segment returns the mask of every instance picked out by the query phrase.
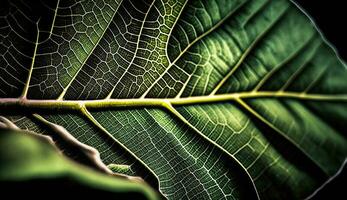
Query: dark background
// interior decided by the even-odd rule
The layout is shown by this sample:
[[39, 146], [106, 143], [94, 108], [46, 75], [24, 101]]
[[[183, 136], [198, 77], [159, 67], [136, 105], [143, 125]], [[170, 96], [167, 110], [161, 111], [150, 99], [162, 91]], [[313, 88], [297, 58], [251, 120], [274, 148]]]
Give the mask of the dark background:
[[347, 26], [346, 28], [347, 22], [347, 5], [345, 0], [292, 0], [299, 5], [308, 14], [322, 32], [324, 37], [334, 46], [335, 46], [341, 58], [346, 61], [347, 59], [347, 47], [346, 49], [347, 41]]
[[[294, 0], [299, 6], [309, 14], [311, 18], [315, 23], [321, 31], [326, 40], [330, 42], [336, 49], [341, 59], [347, 62], [347, 26], [347, 12], [346, 8], [347, 8], [345, 0], [302, 0]], [[330, 199], [344, 199], [344, 193], [347, 188], [347, 166], [345, 166], [341, 173], [314, 196], [311, 200]]]

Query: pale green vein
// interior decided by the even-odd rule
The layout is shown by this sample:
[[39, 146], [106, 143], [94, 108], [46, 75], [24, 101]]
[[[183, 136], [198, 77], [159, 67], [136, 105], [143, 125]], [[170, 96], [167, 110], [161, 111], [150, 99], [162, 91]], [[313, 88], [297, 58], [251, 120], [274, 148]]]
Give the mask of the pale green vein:
[[273, 75], [275, 73], [283, 67], [289, 62], [301, 53], [301, 52], [311, 41], [315, 39], [315, 34], [313, 34], [313, 36], [306, 41], [302, 43], [300, 47], [295, 51], [294, 51], [285, 59], [276, 66], [271, 69], [258, 83], [254, 88], [253, 91], [256, 91], [260, 89], [269, 78], [271, 78]]
[[251, 176], [248, 172], [246, 168], [244, 168], [244, 167], [240, 161], [221, 146], [206, 136], [198, 129], [194, 126], [183, 116], [168, 102], [164, 104], [163, 104], [165, 109], [166, 108], [169, 111], [180, 120], [189, 127], [210, 143], [217, 147], [218, 148], [223, 152], [230, 157], [241, 167], [248, 177], [250, 182], [251, 182], [254, 190], [256, 194], [258, 199], [260, 199], [254, 182]]
[[251, 107], [245, 102], [239, 98], [235, 99], [241, 106], [258, 119], [265, 124], [275, 131], [279, 133], [282, 137], [288, 141], [298, 149], [308, 158], [320, 168], [325, 174], [329, 175], [329, 172], [324, 169], [324, 166], [323, 166], [319, 163], [299, 145], [295, 142], [289, 137], [281, 130], [274, 125], [265, 118]]
[[297, 77], [304, 69], [307, 63], [314, 57], [316, 52], [322, 44], [321, 40], [312, 50], [310, 54], [304, 63], [299, 66], [295, 71], [289, 78], [285, 83], [285, 84], [278, 90], [282, 92], [288, 88], [288, 87]]
[[49, 33], [49, 37], [47, 38], [51, 38], [52, 32], [53, 34], [53, 30], [55, 23], [57, 14], [60, 2], [60, 0], [57, 0], [57, 2], [56, 9], [55, 9], [53, 18], [50, 31]]
[[76, 78], [80, 72], [90, 56], [92, 55], [96, 47], [98, 47], [98, 45], [101, 40], [108, 29], [116, 14], [118, 9], [122, 3], [122, 1], [118, 4], [117, 10], [115, 10], [109, 21], [107, 25], [98, 39], [94, 45], [90, 52], [85, 59], [81, 64], [81, 66], [72, 78], [68, 84], [63, 90], [57, 99], [58, 100], [63, 100], [64, 97], [68, 89]]
[[310, 84], [305, 88], [303, 92], [306, 93], [310, 91], [315, 84], [317, 84], [318, 81], [324, 76], [326, 71], [329, 69], [329, 65], [325, 66], [327, 67], [321, 67], [319, 68], [324, 68], [318, 73], [319, 74], [315, 76], [314, 80], [312, 80]]
[[[158, 82], [158, 81], [162, 79], [172, 66], [174, 66], [177, 61], [197, 42], [201, 40], [203, 38], [208, 35], [219, 27], [231, 16], [246, 2], [242, 2], [244, 3], [239, 4], [236, 8], [230, 11], [230, 13], [229, 13], [217, 23], [208, 30], [196, 38], [183, 50], [180, 53], [170, 64], [165, 70], [151, 85], [142, 95], [140, 98], [145, 98], [146, 96], [150, 91]], [[169, 61], [171, 60], [168, 57]]]
[[236, 8], [232, 10], [223, 18], [217, 23], [208, 30], [193, 40], [178, 56], [172, 61], [171, 66], [175, 64], [185, 52], [189, 50], [194, 44], [203, 38], [208, 35], [219, 27], [231, 16], [242, 6], [247, 2], [245, 1], [246, 2], [240, 3]]
[[262, 169], [262, 170], [258, 175], [254, 177], [254, 181], [256, 181], [269, 169], [277, 163], [279, 162], [280, 158], [281, 157], [278, 157], [274, 159], [269, 165]]
[[38, 26], [40, 19], [36, 22], [36, 26], [37, 32], [35, 44], [32, 60], [30, 68], [28, 74], [26, 82], [24, 86], [24, 88], [20, 98], [25, 99], [26, 99], [30, 83], [35, 62], [36, 54], [38, 45], [39, 37], [40, 33], [39, 35], [39, 28]]
[[250, 53], [254, 48], [271, 29], [281, 18], [286, 12], [288, 9], [287, 7], [278, 17], [274, 22], [273, 22], [260, 34], [259, 34], [256, 38], [245, 51], [242, 55], [238, 61], [235, 65], [223, 79], [218, 83], [214, 89], [210, 94], [211, 95], [215, 95], [218, 91], [224, 84], [234, 73], [243, 63], [244, 61]]
[[152, 169], [147, 166], [142, 160], [124, 145], [120, 142], [108, 131], [101, 125], [87, 109], [85, 106], [80, 106], [80, 110], [85, 117], [94, 125], [109, 137], [121, 147], [125, 150], [132, 156], [155, 176], [159, 186], [160, 186], [159, 179]]
[[267, 143], [263, 149], [252, 162], [252, 163], [248, 165], [246, 169], [248, 170], [249, 169], [259, 160], [262, 155], [263, 157], [263, 155], [268, 148], [270, 144], [271, 143]]
[[[140, 40], [144, 27], [144, 25], [147, 19], [149, 13], [151, 9], [156, 1], [157, 0], [153, 0], [146, 13], [143, 21], [142, 22], [140, 30], [136, 44], [136, 49], [133, 57], [129, 65], [127, 66], [131, 67], [136, 57], [139, 47]], [[119, 82], [120, 82], [125, 75], [127, 73], [123, 73], [121, 77], [118, 79], [117, 83], [115, 83], [112, 89], [108, 95], [107, 95], [105, 99], [110, 99]]]
[[171, 64], [171, 61], [170, 60], [167, 51], [168, 53], [169, 40], [175, 27], [175, 26], [179, 20], [180, 17], [187, 4], [188, 0], [186, 0], [183, 5], [178, 15], [177, 16], [175, 21], [171, 28], [169, 33], [168, 36], [168, 41], [166, 43], [165, 52], [168, 59]]

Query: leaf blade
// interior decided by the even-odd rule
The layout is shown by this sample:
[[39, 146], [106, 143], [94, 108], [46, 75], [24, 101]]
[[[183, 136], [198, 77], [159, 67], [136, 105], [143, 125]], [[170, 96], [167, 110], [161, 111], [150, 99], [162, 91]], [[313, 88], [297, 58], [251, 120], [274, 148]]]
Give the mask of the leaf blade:
[[[39, 112], [55, 123], [63, 126], [83, 142], [96, 147], [107, 164], [126, 164], [136, 174], [154, 176], [150, 178], [164, 195], [174, 199], [182, 197], [192, 198], [205, 194], [209, 199], [218, 198], [241, 197], [247, 195], [246, 188], [262, 198], [303, 198], [336, 172], [346, 156], [346, 139], [341, 125], [346, 121], [343, 109], [346, 105], [347, 96], [346, 67], [320, 35], [312, 23], [291, 3], [285, 0], [273, 1], [233, 1], [228, 4], [219, 0], [189, 2], [183, 1], [126, 1], [121, 2], [99, 39], [75, 75], [61, 73], [45, 67], [34, 66], [44, 74], [33, 73], [32, 81], [39, 83], [32, 86], [38, 91], [29, 90], [38, 100], [28, 99], [6, 98], [0, 99], [0, 107], [26, 110], [22, 114]], [[49, 86], [41, 79], [46, 76], [66, 78], [71, 86], [66, 91], [65, 99], [47, 100], [60, 92], [57, 85]], [[16, 97], [11, 90], [19, 85], [11, 79], [7, 82], [3, 80], [10, 71], [5, 70], [0, 76], [5, 86], [0, 92], [9, 97]], [[41, 22], [38, 38], [45, 37], [45, 30], [51, 30], [49, 36], [54, 37], [55, 26], [47, 26], [48, 22]], [[206, 177], [198, 172], [205, 160], [218, 160], [218, 168], [202, 169]], [[160, 163], [176, 166], [175, 162], [184, 163], [185, 173], [161, 166]], [[216, 177], [222, 170], [227, 176], [228, 189], [224, 187], [223, 180]], [[59, 13], [56, 9], [51, 24], [62, 23]], [[55, 58], [42, 59], [43, 62], [54, 62], [51, 66], [59, 68]], [[167, 154], [166, 145], [179, 152], [173, 155]], [[7, 53], [2, 61], [8, 64], [11, 58]], [[11, 75], [25, 83], [23, 72], [19, 76]], [[31, 122], [23, 126], [34, 128], [37, 122]], [[305, 187], [301, 188], [297, 180], [306, 181]], [[66, 42], [77, 49], [83, 51], [81, 46]], [[323, 114], [334, 115], [335, 123]], [[13, 26], [6, 17], [1, 19], [4, 23]], [[180, 179], [186, 183], [174, 184], [176, 179]], [[29, 16], [32, 22], [37, 21], [37, 16]], [[32, 52], [31, 45], [22, 55]], [[283, 147], [290, 149], [295, 156], [289, 154]], [[38, 52], [46, 52], [44, 48], [38, 46]], [[166, 171], [173, 179], [162, 176]], [[188, 184], [187, 179], [194, 180], [194, 185]], [[318, 103], [325, 106], [323, 111], [319, 109]], [[62, 70], [70, 70], [68, 65], [64, 65]], [[21, 51], [23, 44], [15, 43]], [[242, 178], [235, 175], [236, 171], [242, 174]], [[193, 169], [194, 173], [188, 173], [187, 169]], [[165, 145], [155, 144], [161, 140]], [[128, 138], [137, 139], [132, 143]], [[116, 123], [123, 128], [114, 127]], [[284, 143], [282, 147], [275, 142]], [[7, 37], [4, 41], [13, 41]], [[154, 155], [148, 157], [148, 151]], [[205, 152], [212, 152], [205, 157]], [[232, 164], [225, 164], [227, 159]], [[5, 115], [11, 115], [6, 110]], [[290, 170], [292, 177], [288, 176]], [[114, 143], [118, 148], [113, 148]]]

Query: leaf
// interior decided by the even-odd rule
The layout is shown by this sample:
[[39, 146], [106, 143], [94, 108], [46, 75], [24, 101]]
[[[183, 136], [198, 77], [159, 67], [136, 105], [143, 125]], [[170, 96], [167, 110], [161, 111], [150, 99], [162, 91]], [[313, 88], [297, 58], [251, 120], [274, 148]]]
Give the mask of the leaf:
[[[347, 120], [347, 66], [338, 57], [307, 16], [290, 1], [250, 0], [149, 1], [81, 1], [71, 2], [59, 0], [46, 2], [35, 1], [29, 4], [23, 1], [12, 1], [2, 8], [0, 16], [1, 32], [0, 113], [19, 127], [51, 136], [64, 153], [85, 164], [90, 164], [81, 158], [66, 140], [53, 132], [48, 123], [63, 127], [81, 142], [97, 149], [105, 165], [118, 172], [142, 177], [168, 199], [301, 199], [309, 196], [330, 178], [337, 174], [347, 155], [347, 141], [344, 125]], [[35, 118], [32, 114], [39, 114], [42, 120]]]
[[[52, 145], [47, 142], [47, 139], [27, 132], [0, 129], [0, 141], [1, 147], [0, 160], [2, 164], [0, 166], [0, 183], [3, 190], [3, 194], [10, 194], [15, 197], [20, 194], [13, 194], [13, 189], [18, 189], [28, 195], [36, 196], [44, 189], [55, 192], [60, 191], [54, 195], [59, 195], [60, 192], [71, 194], [78, 191], [85, 195], [94, 193], [118, 197], [144, 199], [158, 199], [157, 194], [149, 187], [143, 184], [138, 183], [134, 183], [128, 180], [105, 175], [80, 165], [61, 155]], [[5, 152], [9, 149], [13, 150], [10, 152]], [[12, 149], [13, 145], [17, 148]]]

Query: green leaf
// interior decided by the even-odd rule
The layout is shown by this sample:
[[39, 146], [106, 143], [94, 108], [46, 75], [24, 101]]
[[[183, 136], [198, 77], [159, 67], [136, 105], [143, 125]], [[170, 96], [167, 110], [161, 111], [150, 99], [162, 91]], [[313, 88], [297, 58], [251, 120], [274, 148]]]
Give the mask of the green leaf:
[[[61, 192], [71, 194], [78, 191], [83, 192], [84, 195], [93, 193], [102, 194], [107, 194], [111, 197], [118, 197], [142, 199], [158, 199], [157, 194], [148, 186], [142, 183], [136, 183], [117, 177], [108, 176], [95, 171], [76, 163], [60, 154], [54, 146], [48, 142], [47, 138], [23, 131], [15, 131], [0, 129], [0, 159], [1, 163], [0, 168], [0, 183], [2, 187], [3, 193], [10, 194], [15, 197], [19, 194], [13, 194], [13, 188], [26, 192], [26, 195], [31, 194], [37, 196], [44, 188], [48, 191], [55, 191], [57, 196]], [[9, 189], [12, 193], [7, 193]], [[7, 151], [11, 148], [11, 152]]]
[[20, 128], [50, 136], [65, 154], [84, 164], [97, 168], [80, 149], [81, 145], [62, 136], [56, 128], [60, 126], [80, 142], [98, 150], [103, 163], [116, 172], [131, 176], [140, 176], [168, 199], [300, 199], [310, 196], [328, 180], [336, 175], [347, 158], [347, 137], [344, 125], [347, 121], [347, 66], [336, 54], [310, 20], [295, 4], [288, 0], [215, 0], [177, 1], [167, 0], [81, 1], [71, 2], [66, 0], [25, 2], [17, 0], [8, 2], [0, 11], [0, 65], [0, 114]]

